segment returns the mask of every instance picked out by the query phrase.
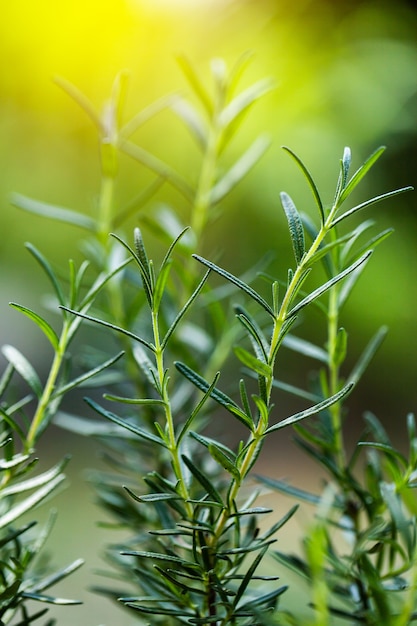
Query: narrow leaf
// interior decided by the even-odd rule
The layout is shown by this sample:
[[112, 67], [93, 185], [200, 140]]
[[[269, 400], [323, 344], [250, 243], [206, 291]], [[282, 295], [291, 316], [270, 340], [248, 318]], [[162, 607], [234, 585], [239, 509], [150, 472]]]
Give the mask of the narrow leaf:
[[324, 410], [337, 402], [350, 393], [354, 386], [354, 382], [349, 382], [345, 387], [329, 398], [305, 410], [295, 414], [287, 418], [268, 428], [265, 432], [265, 434], [272, 432], [296, 423], [312, 415], [314, 415]]
[[3, 345], [2, 350], [3, 354], [29, 386], [38, 398], [40, 398], [43, 391], [41, 382], [35, 370], [28, 360], [17, 349], [10, 345]]
[[193, 254], [193, 257], [201, 263], [205, 265], [230, 282], [246, 293], [248, 295], [267, 311], [271, 317], [274, 317], [274, 312], [266, 301], [255, 291], [251, 287], [235, 276], [211, 262], [196, 254]]
[[414, 189], [411, 185], [406, 187], [400, 188], [374, 197], [358, 205], [347, 211], [332, 222], [331, 227], [335, 226], [347, 217], [348, 217], [362, 209], [386, 199]]
[[241, 478], [239, 470], [233, 462], [222, 450], [219, 446], [214, 443], [208, 445], [208, 450], [211, 455], [227, 472], [233, 476], [236, 481], [240, 482]]
[[199, 100], [210, 117], [213, 111], [213, 105], [207, 91], [201, 82], [199, 77], [195, 70], [187, 58], [183, 55], [178, 55], [176, 59], [180, 67]]
[[360, 379], [378, 349], [387, 335], [388, 329], [385, 325], [378, 330], [366, 347], [351, 372], [348, 378], [348, 381], [356, 384]]
[[285, 146], [281, 147], [289, 154], [290, 154], [300, 167], [306, 178], [310, 187], [319, 210], [321, 221], [323, 225], [325, 220], [323, 204], [317, 187], [309, 171], [305, 165], [299, 157], [289, 148]]
[[143, 429], [128, 421], [117, 416], [111, 412], [105, 409], [89, 398], [84, 398], [88, 405], [105, 418], [140, 437], [166, 448], [165, 442], [159, 437]]
[[268, 78], [264, 78], [250, 86], [235, 97], [222, 111], [220, 117], [220, 122], [223, 128], [225, 129], [233, 123], [242, 113], [246, 111], [258, 100], [273, 89], [274, 83]]
[[270, 366], [266, 363], [257, 358], [245, 349], [239, 346], [234, 347], [234, 351], [237, 357], [245, 366], [254, 371], [260, 375], [265, 377], [269, 379], [272, 377], [272, 370]]
[[135, 341], [140, 343], [149, 349], [153, 352], [155, 351], [154, 346], [150, 343], [137, 335], [127, 330], [117, 326], [111, 323], [82, 313], [71, 309], [66, 307], [59, 307], [77, 316], [92, 322], [96, 323], [112, 330], [118, 332], [127, 336]]
[[238, 184], [257, 163], [269, 147], [271, 142], [267, 136], [261, 136], [256, 139], [244, 153], [216, 184], [211, 190], [210, 199], [213, 205], [223, 200], [228, 193]]
[[25, 246], [28, 250], [34, 257], [43, 269], [50, 280], [56, 295], [60, 304], [65, 304], [65, 299], [62, 291], [59, 284], [56, 276], [51, 266], [45, 257], [30, 243], [26, 243]]
[[39, 315], [35, 312], [27, 307], [16, 303], [10, 302], [9, 305], [13, 308], [20, 311], [24, 314], [36, 324], [43, 332], [50, 342], [55, 351], [58, 351], [59, 347], [59, 339], [56, 333], [49, 323]]
[[369, 156], [362, 166], [357, 170], [350, 180], [348, 184], [344, 187], [342, 192], [340, 195], [338, 204], [341, 205], [345, 200], [349, 196], [373, 165], [380, 157], [382, 155], [386, 148], [385, 146], [381, 146]]
[[14, 193], [11, 197], [11, 204], [21, 209], [35, 214], [79, 227], [91, 232], [96, 232], [96, 225], [94, 220], [83, 214], [66, 208], [60, 207], [43, 202], [31, 199], [23, 195]]
[[207, 475], [202, 471], [186, 456], [182, 454], [182, 459], [185, 464], [190, 471], [200, 484], [206, 491], [209, 497], [223, 506], [223, 501], [221, 496], [219, 492], [213, 483], [209, 479]]
[[207, 144], [207, 129], [199, 114], [191, 104], [181, 98], [177, 98], [171, 105], [172, 110], [180, 117], [201, 149], [204, 150]]
[[302, 222], [294, 203], [289, 195], [282, 191], [280, 195], [282, 205], [287, 218], [294, 253], [297, 264], [300, 264], [305, 252], [305, 245], [304, 232]]
[[65, 477], [62, 473], [43, 486], [30, 496], [20, 502], [15, 504], [9, 511], [0, 517], [0, 528], [3, 528], [14, 522], [18, 517], [31, 510], [44, 499], [58, 486], [64, 481]]
[[179, 191], [188, 202], [192, 203], [194, 198], [194, 194], [192, 189], [184, 179], [184, 178], [180, 175], [168, 165], [139, 146], [126, 140], [120, 140], [119, 146], [122, 151], [141, 163], [146, 167], [168, 181], [173, 187]]
[[123, 350], [116, 355], [105, 362], [83, 374], [72, 380], [68, 383], [64, 385], [59, 387], [54, 393], [54, 397], [61, 395], [65, 393], [71, 389], [81, 385], [104, 370], [108, 368], [118, 361], [125, 354]]
[[162, 348], [164, 348], [178, 325], [190, 307], [201, 291], [203, 287], [207, 280], [210, 273], [210, 268], [205, 274], [190, 297], [179, 312], [172, 323], [167, 332], [161, 344]]
[[97, 128], [102, 132], [103, 132], [101, 121], [94, 107], [89, 99], [74, 85], [65, 79], [57, 76], [53, 81], [66, 92], [83, 110], [88, 116]]
[[189, 416], [181, 428], [177, 438], [177, 445], [179, 445], [184, 436], [187, 434], [194, 420], [197, 416], [208, 399], [211, 395], [216, 385], [220, 375], [220, 372], [217, 372], [212, 383], [207, 389], [200, 401], [190, 414]]
[[282, 341], [282, 345], [307, 357], [313, 358], [326, 364], [328, 363], [328, 359], [327, 352], [323, 349], [315, 345], [308, 341], [301, 338], [296, 337], [293, 335], [287, 334]]
[[354, 263], [327, 282], [315, 290], [295, 306], [288, 312], [288, 317], [292, 317], [296, 314], [303, 308], [319, 297], [324, 293], [330, 289], [337, 283], [356, 269], [369, 258], [373, 251], [368, 251]]
[[[228, 396], [215, 387], [211, 391], [210, 395], [213, 399], [243, 422], [248, 427], [252, 430], [252, 424], [248, 416], [244, 414], [238, 405]], [[185, 364], [180, 362], [175, 362], [174, 364], [178, 371], [200, 390], [206, 393], [211, 387], [207, 381]]]

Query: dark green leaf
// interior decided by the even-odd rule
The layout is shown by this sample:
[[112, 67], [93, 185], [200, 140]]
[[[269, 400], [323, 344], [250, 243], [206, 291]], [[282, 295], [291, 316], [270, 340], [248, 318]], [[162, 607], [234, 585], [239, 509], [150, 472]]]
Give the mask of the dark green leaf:
[[209, 269], [205, 274], [200, 282], [190, 297], [179, 312], [172, 323], [167, 332], [161, 344], [163, 349], [165, 347], [169, 339], [180, 322], [190, 307], [201, 291], [208, 278], [210, 271]]
[[236, 286], [243, 291], [248, 295], [260, 305], [273, 317], [274, 317], [273, 311], [266, 301], [256, 292], [248, 285], [238, 278], [230, 273], [211, 262], [196, 254], [193, 254], [193, 257], [197, 259], [201, 263], [205, 265]]
[[318, 208], [320, 215], [321, 223], [324, 224], [325, 219], [323, 205], [316, 185], [309, 171], [305, 165], [297, 155], [289, 148], [285, 146], [282, 146], [283, 149], [292, 156], [299, 166], [304, 174], [307, 180], [312, 192]]
[[222, 448], [215, 443], [211, 443], [208, 447], [209, 452], [216, 462], [218, 462], [227, 472], [233, 476], [236, 481], [240, 482], [241, 478], [239, 470], [237, 466], [233, 462], [231, 458], [223, 452]]
[[213, 500], [217, 502], [221, 505], [223, 505], [223, 501], [221, 496], [219, 492], [215, 486], [210, 480], [208, 476], [195, 465], [192, 460], [187, 457], [186, 455], [182, 455], [182, 459], [185, 464], [190, 471], [200, 484], [206, 491], [209, 497]]
[[339, 401], [349, 393], [354, 388], [354, 384], [351, 380], [345, 387], [329, 398], [305, 410], [295, 414], [285, 419], [270, 427], [266, 430], [266, 434], [296, 423], [305, 418], [320, 412]]
[[406, 187], [397, 189], [374, 197], [352, 208], [337, 218], [332, 222], [331, 227], [333, 227], [340, 223], [341, 221], [355, 213], [371, 205], [379, 202], [386, 199], [414, 189], [411, 185]]
[[162, 446], [162, 447], [166, 447], [166, 443], [159, 437], [123, 419], [108, 411], [89, 398], [84, 399], [94, 410], [107, 419], [127, 430], [133, 433], [139, 437], [147, 440]]
[[[252, 424], [249, 418], [232, 399], [215, 387], [211, 391], [210, 395], [213, 399], [239, 419], [243, 423], [252, 430]], [[182, 375], [184, 376], [198, 388], [206, 393], [210, 389], [210, 384], [203, 378], [185, 364], [180, 362], [174, 362], [175, 366]]]
[[117, 326], [111, 323], [82, 313], [71, 309], [66, 307], [60, 307], [65, 310], [77, 316], [92, 322], [96, 323], [112, 330], [120, 333], [125, 335], [134, 340], [140, 343], [149, 349], [153, 352], [155, 352], [155, 348], [152, 344], [133, 333], [127, 330]]
[[9, 302], [10, 306], [19, 311], [25, 315], [34, 322], [41, 330], [49, 340], [53, 348], [56, 352], [59, 348], [59, 339], [56, 333], [50, 324], [38, 314], [24, 306], [15, 302]]
[[327, 282], [312, 292], [290, 310], [288, 314], [288, 318], [298, 313], [303, 308], [319, 297], [324, 293], [330, 289], [336, 284], [355, 270], [370, 257], [373, 251], [368, 251], [354, 263]]

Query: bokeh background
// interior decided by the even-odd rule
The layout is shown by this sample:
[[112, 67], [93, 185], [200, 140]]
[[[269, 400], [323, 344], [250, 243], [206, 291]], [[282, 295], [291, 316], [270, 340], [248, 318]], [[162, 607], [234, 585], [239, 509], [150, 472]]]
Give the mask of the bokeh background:
[[[272, 147], [241, 185], [227, 199], [222, 217], [214, 226], [207, 241], [224, 252], [223, 263], [233, 271], [242, 272], [269, 249], [275, 250], [277, 271], [285, 275], [291, 251], [279, 201], [279, 192], [286, 189], [303, 211], [314, 205], [299, 172], [280, 146], [288, 145], [306, 161], [327, 201], [331, 201], [343, 147], [349, 144], [353, 153], [353, 168], [382, 143], [388, 149], [362, 186], [363, 198], [406, 185], [417, 185], [417, 12], [413, 2], [358, 0], [347, 3], [328, 0], [37, 0], [16, 0], [2, 3], [0, 26], [1, 77], [0, 88], [0, 343], [14, 343], [42, 369], [45, 358], [43, 340], [20, 315], [7, 307], [10, 300], [39, 308], [44, 281], [22, 244], [29, 240], [58, 264], [80, 256], [77, 229], [45, 221], [11, 207], [8, 197], [14, 191], [90, 214], [94, 212], [100, 176], [96, 138], [92, 123], [54, 82], [55, 75], [73, 82], [100, 109], [108, 96], [115, 76], [122, 68], [130, 73], [126, 118], [168, 93], [189, 90], [175, 58], [184, 53], [208, 81], [210, 59], [221, 56], [230, 67], [245, 51], [253, 50], [253, 60], [242, 81], [242, 88], [260, 78], [270, 75], [277, 87], [255, 106], [225, 157], [231, 161], [262, 131], [270, 134]], [[346, 311], [346, 325], [353, 329], [350, 348], [356, 356], [379, 325], [388, 324], [391, 332], [351, 402], [354, 416], [369, 408], [382, 419], [399, 445], [405, 430], [405, 415], [416, 407], [417, 296], [416, 197], [412, 192], [368, 209], [381, 229], [393, 226], [396, 232], [376, 252]], [[78, 609], [58, 610], [59, 624], [123, 626], [134, 623], [133, 617], [113, 610], [108, 603], [86, 592], [103, 545], [108, 542], [107, 534], [94, 525], [101, 515], [92, 504], [93, 496], [83, 482], [83, 469], [93, 462], [94, 444], [54, 430], [40, 451], [46, 463], [55, 461], [70, 450], [74, 457], [70, 470], [71, 487], [54, 501], [61, 511], [51, 546], [59, 562], [87, 554], [87, 565], [66, 584], [64, 593], [80, 595], [86, 604]], [[135, 141], [192, 178], [196, 149], [173, 113], [168, 110], [155, 117], [135, 135]], [[149, 171], [125, 157], [116, 198], [122, 206], [153, 178]], [[154, 202], [166, 202], [184, 214], [181, 199], [165, 185]], [[281, 467], [280, 472], [305, 481], [303, 465]], [[265, 472], [273, 472], [267, 458], [263, 461]]]

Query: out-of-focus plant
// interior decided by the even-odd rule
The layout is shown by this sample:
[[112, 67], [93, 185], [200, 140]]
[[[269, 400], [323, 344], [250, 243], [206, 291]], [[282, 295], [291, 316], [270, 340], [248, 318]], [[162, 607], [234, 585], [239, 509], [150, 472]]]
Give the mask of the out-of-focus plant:
[[[67, 298], [54, 270], [40, 253], [31, 248], [51, 281], [64, 327], [60, 338], [47, 320], [21, 305], [15, 305], [44, 331], [56, 354], [44, 388], [26, 360], [12, 348], [6, 348], [6, 355], [40, 400], [26, 437], [9, 409], [4, 424], [20, 435], [24, 449], [31, 449], [51, 419], [65, 428], [100, 439], [109, 470], [91, 473], [99, 503], [129, 535], [122, 544], [109, 547], [107, 554], [114, 582], [97, 590], [117, 600], [145, 623], [238, 625], [301, 622], [296, 612], [282, 611], [280, 600], [287, 587], [263, 567], [267, 556], [272, 554], [297, 568], [312, 582], [313, 624], [333, 624], [334, 616], [361, 623], [409, 624], [414, 617], [415, 510], [409, 489], [414, 484], [415, 462], [414, 423], [410, 418], [411, 454], [408, 461], [393, 448], [375, 418], [368, 419], [374, 437], [364, 482], [352, 474], [357, 452], [349, 463], [343, 436], [343, 403], [361, 377], [382, 340], [386, 330], [378, 331], [347, 376], [341, 373], [347, 350], [347, 332], [340, 326], [340, 312], [376, 246], [390, 234], [391, 229], [369, 237], [372, 222], [367, 219], [347, 230], [345, 224], [365, 208], [410, 188], [388, 192], [353, 205], [350, 196], [385, 149], [377, 149], [352, 176], [350, 149], [344, 149], [333, 202], [325, 203], [309, 171], [297, 155], [285, 148], [304, 174], [316, 204], [317, 218], [299, 212], [287, 192], [280, 196], [295, 256], [284, 278], [269, 275], [264, 261], [237, 277], [203, 254], [202, 237], [224, 198], [262, 156], [268, 141], [260, 137], [233, 165], [225, 166], [223, 153], [252, 105], [272, 87], [270, 81], [262, 80], [236, 95], [235, 90], [249, 57], [242, 57], [229, 74], [222, 60], [212, 62], [213, 91], [208, 90], [187, 60], [179, 60], [200, 108], [177, 96], [157, 103], [123, 125], [126, 79], [121, 73], [101, 116], [81, 93], [66, 81], [59, 82], [92, 119], [99, 133], [102, 178], [96, 218], [17, 195], [13, 201], [20, 208], [81, 227], [89, 233], [82, 246], [88, 261], [77, 271], [70, 265], [69, 294]], [[272, 552], [278, 531], [296, 513], [297, 505], [267, 526], [264, 519], [273, 509], [259, 506], [252, 473], [266, 440], [288, 427], [294, 427], [302, 447], [328, 469], [333, 481], [321, 498], [264, 478], [263, 482], [319, 505], [316, 523], [305, 541], [306, 560]], [[183, 121], [202, 150], [197, 177], [193, 182], [131, 141], [132, 132], [163, 107], [170, 107]], [[119, 230], [164, 181], [176, 187], [189, 204], [188, 228], [171, 209], [141, 219], [167, 248], [155, 262], [140, 228], [134, 228], [133, 238]], [[115, 206], [114, 195], [120, 151], [128, 154], [158, 174], [155, 182], [123, 210]], [[318, 360], [325, 365], [313, 390], [300, 390], [283, 381], [285, 347]], [[85, 401], [104, 421], [57, 411], [64, 392], [91, 381], [104, 392], [105, 404], [89, 397]], [[103, 339], [84, 353], [86, 371], [72, 376], [67, 347], [82, 320], [103, 332]], [[328, 336], [324, 348], [297, 336], [306, 309], [314, 307], [323, 314]], [[223, 419], [235, 420], [240, 429], [232, 443], [210, 425]], [[338, 559], [332, 531], [349, 533], [352, 551]], [[299, 411], [286, 416], [282, 391], [293, 393], [301, 401]], [[333, 606], [333, 594], [341, 598], [342, 605]], [[115, 341], [121, 350], [113, 353]]]

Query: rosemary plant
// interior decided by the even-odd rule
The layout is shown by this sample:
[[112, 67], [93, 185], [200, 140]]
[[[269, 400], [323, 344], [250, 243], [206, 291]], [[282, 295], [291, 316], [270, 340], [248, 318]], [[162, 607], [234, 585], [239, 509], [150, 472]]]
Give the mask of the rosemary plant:
[[[351, 175], [351, 150], [343, 151], [333, 202], [325, 204], [310, 172], [298, 156], [285, 148], [306, 178], [317, 209], [315, 217], [300, 213], [288, 193], [280, 194], [295, 257], [285, 279], [269, 275], [263, 264], [238, 276], [203, 255], [203, 236], [223, 199], [262, 156], [269, 142], [259, 137], [233, 165], [225, 166], [223, 153], [250, 107], [272, 87], [265, 79], [235, 95], [236, 87], [249, 58], [245, 55], [229, 73], [221, 60], [212, 62], [212, 90], [207, 89], [186, 59], [179, 60], [200, 108], [177, 96], [159, 101], [123, 125], [124, 73], [116, 79], [110, 100], [100, 116], [83, 94], [63, 80], [59, 82], [93, 120], [100, 140], [102, 178], [96, 218], [15, 195], [13, 201], [19, 208], [78, 226], [89, 233], [82, 246], [87, 259], [78, 270], [70, 263], [68, 295], [49, 262], [32, 246], [28, 247], [49, 278], [63, 323], [60, 336], [45, 318], [21, 305], [12, 305], [37, 323], [55, 351], [49, 377], [44, 385], [24, 356], [9, 346], [3, 351], [10, 364], [2, 378], [1, 392], [7, 389], [14, 371], [24, 377], [38, 403], [32, 418], [22, 427], [14, 415], [22, 412], [28, 400], [2, 405], [5, 495], [2, 577], [5, 609], [0, 618], [7, 624], [20, 606], [24, 625], [37, 618], [26, 613], [25, 598], [46, 599], [40, 592], [79, 563], [36, 585], [26, 572], [30, 559], [24, 551], [20, 562], [9, 550], [22, 550], [20, 539], [27, 529], [16, 530], [11, 524], [34, 500], [20, 501], [18, 494], [35, 486], [35, 501], [43, 499], [62, 479], [62, 465], [30, 482], [16, 482], [20, 475], [32, 467], [29, 460], [39, 437], [51, 420], [63, 427], [100, 440], [109, 470], [90, 474], [99, 503], [128, 534], [123, 544], [108, 547], [107, 557], [115, 583], [99, 589], [146, 624], [212, 624], [219, 626], [301, 623], [295, 612], [281, 609], [281, 598], [286, 590], [284, 565], [293, 567], [311, 583], [313, 611], [310, 624], [331, 625], [338, 617], [353, 623], [406, 625], [413, 621], [416, 547], [414, 485], [417, 459], [414, 419], [409, 417], [410, 459], [395, 450], [375, 416], [367, 416], [367, 437], [349, 458], [343, 436], [344, 404], [385, 336], [385, 328], [376, 333], [351, 372], [342, 374], [347, 348], [347, 332], [341, 327], [340, 312], [375, 248], [392, 230], [366, 237], [373, 223], [368, 220], [346, 229], [349, 220], [371, 205], [410, 189], [395, 190], [352, 205], [350, 196], [385, 149], [379, 148]], [[328, 471], [331, 479], [322, 498], [274, 480], [255, 478], [254, 469], [266, 440], [288, 427], [294, 427], [299, 445]], [[165, 106], [178, 114], [199, 145], [201, 157], [197, 179], [192, 182], [132, 141], [133, 131]], [[257, 499], [263, 483], [318, 505], [313, 531], [305, 538], [305, 558], [278, 553], [273, 548], [278, 531], [298, 510], [295, 504], [283, 517], [266, 524], [272, 509], [259, 506]], [[121, 151], [156, 173], [155, 181], [125, 208], [118, 208], [115, 192]], [[145, 219], [130, 235], [120, 229], [165, 182], [175, 187], [189, 208], [188, 225], [181, 224], [174, 211], [163, 211]], [[281, 347], [285, 346], [319, 361], [323, 367], [312, 391], [297, 389], [282, 381]], [[88, 347], [93, 364], [84, 372], [72, 374], [68, 346], [83, 319], [105, 334], [99, 347]], [[105, 392], [102, 403], [87, 396], [86, 405], [105, 420], [70, 415], [58, 409], [63, 395], [93, 377]], [[324, 317], [328, 337], [324, 348], [293, 335], [307, 307], [316, 307]], [[233, 444], [209, 428], [211, 421], [236, 420], [241, 436]], [[167, 246], [158, 262], [152, 259], [143, 228], [151, 228]], [[283, 389], [301, 398], [300, 410], [281, 419]], [[353, 470], [362, 449], [369, 452], [362, 481]], [[263, 565], [271, 554], [282, 564], [275, 577]], [[347, 533], [349, 549], [339, 553], [339, 533]], [[121, 345], [116, 354], [108, 352], [115, 341]], [[18, 438], [23, 452], [14, 450]]]

